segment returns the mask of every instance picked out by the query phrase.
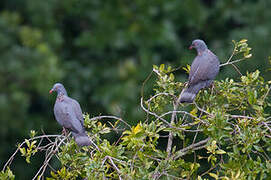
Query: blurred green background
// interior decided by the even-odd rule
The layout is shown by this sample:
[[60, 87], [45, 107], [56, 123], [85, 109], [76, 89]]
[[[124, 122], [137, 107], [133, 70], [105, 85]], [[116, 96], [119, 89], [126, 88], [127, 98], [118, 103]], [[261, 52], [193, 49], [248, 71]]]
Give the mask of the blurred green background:
[[[232, 52], [232, 46], [231, 41], [246, 38], [252, 49], [253, 57], [247, 62], [238, 64], [242, 73], [259, 69], [264, 77], [270, 81], [270, 70], [268, 73], [268, 58], [271, 54], [271, 0], [229, 0], [225, 1], [207, 0], [109, 0], [0, 0], [0, 7], [0, 139], [1, 143], [0, 156], [0, 167], [16, 149], [15, 144], [27, 138], [30, 130], [35, 128], [40, 134], [42, 128], [46, 134], [61, 134], [61, 128], [54, 119], [53, 110], [55, 95], [50, 96], [48, 92], [55, 82], [62, 82], [71, 96], [79, 101], [84, 112], [88, 112], [92, 116], [107, 114], [120, 116], [132, 125], [141, 120], [144, 114], [140, 109], [140, 89], [144, 80], [152, 70], [152, 64], [163, 64], [171, 65], [175, 68], [191, 63], [196, 52], [187, 50], [192, 40], [199, 38], [205, 40], [209, 48], [219, 56], [221, 62], [225, 62]], [[42, 159], [38, 157], [33, 160], [34, 167], [25, 163], [24, 158], [17, 157], [12, 167], [18, 179], [30, 179], [38, 169]], [[218, 79], [228, 77], [239, 78], [238, 74], [229, 66], [221, 69]], [[185, 81], [187, 76], [181, 68], [174, 73], [179, 81]], [[150, 84], [146, 90], [146, 95], [152, 92]]]

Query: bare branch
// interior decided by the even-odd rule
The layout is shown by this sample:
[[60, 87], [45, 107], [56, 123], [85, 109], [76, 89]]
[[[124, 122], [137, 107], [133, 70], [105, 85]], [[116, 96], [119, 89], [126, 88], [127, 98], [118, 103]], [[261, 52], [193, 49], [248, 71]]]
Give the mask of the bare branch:
[[[5, 171], [6, 167], [10, 165], [12, 162], [15, 156], [18, 152], [21, 147], [26, 144], [25, 140], [22, 144], [20, 144], [16, 150], [5, 164], [2, 170], [3, 171]], [[43, 136], [38, 136], [28, 139], [30, 141], [34, 141], [32, 140], [47, 138], [51, 137], [53, 138], [62, 137], [66, 137], [62, 135], [41, 135]]]
[[[169, 114], [171, 114], [176, 113], [174, 114], [181, 113], [187, 115], [188, 115], [193, 118], [197, 120], [199, 120], [204, 124], [210, 124], [208, 122], [204, 121], [196, 116], [193, 115], [185, 111], [169, 111], [165, 113], [157, 117], [159, 118], [156, 119], [159, 119]], [[188, 124], [183, 124], [183, 126], [190, 126], [195, 124], [193, 123], [186, 123]]]
[[[176, 102], [173, 101], [173, 109], [174, 107], [173, 111], [175, 112], [172, 113], [171, 120], [170, 124], [173, 125], [176, 118], [176, 111], [179, 105], [180, 97], [181, 99], [181, 94], [180, 94]], [[171, 156], [171, 152], [173, 140], [173, 134], [171, 130], [169, 133], [167, 148], [166, 153], [167, 151], [168, 157], [169, 158]]]
[[205, 113], [211, 117], [215, 117], [215, 115], [214, 115], [199, 107], [196, 103], [195, 101], [194, 104], [198, 110]]
[[173, 98], [177, 98], [173, 95], [168, 93], [159, 93], [155, 95], [148, 99], [147, 102], [149, 103], [155, 98], [162, 95], [167, 96], [172, 96]]
[[232, 117], [232, 118], [236, 118], [249, 119], [255, 119], [252, 117], [240, 115], [230, 115], [226, 114], [225, 116]]
[[220, 65], [220, 67], [222, 67], [226, 65], [230, 65], [234, 64], [238, 62], [240, 62], [246, 59], [247, 58], [241, 58], [243, 59], [238, 59], [230, 62], [228, 61], [225, 63]]
[[263, 124], [264, 124], [264, 125], [269, 131], [271, 134], [271, 128], [267, 125], [268, 124], [264, 122], [260, 122]]
[[117, 172], [120, 180], [122, 180], [121, 173], [121, 172], [114, 162], [113, 159], [119, 162], [120, 163], [127, 163], [124, 161], [122, 161], [113, 157], [109, 156], [105, 156], [102, 162], [102, 166], [104, 166], [104, 165], [107, 159], [108, 161], [109, 159], [110, 163]]
[[98, 116], [96, 117], [90, 118], [91, 121], [94, 120], [107, 119], [105, 118], [110, 119], [115, 119], [120, 121], [130, 128], [132, 127], [126, 122], [122, 119], [118, 117], [114, 116]]
[[122, 180], [121, 173], [120, 171], [113, 161], [111, 157], [108, 157], [108, 158], [110, 161], [112, 165], [119, 175], [119, 180]]
[[191, 149], [191, 151], [193, 150], [197, 150], [201, 149], [205, 147], [207, 142], [210, 140], [210, 137], [206, 138], [206, 139], [199, 142], [191, 145], [176, 152], [175, 156], [173, 158], [174, 160], [178, 159], [178, 158], [183, 156], [187, 154]]
[[145, 112], [154, 116], [158, 119], [163, 121], [165, 123], [170, 127], [172, 127], [170, 123], [166, 120], [158, 116], [157, 114], [150, 111], [145, 108], [143, 104], [143, 97], [141, 97], [141, 107]]
[[[57, 143], [58, 141], [57, 137], [53, 146], [51, 146], [51, 150], [47, 156], [46, 155], [45, 160], [43, 164], [40, 168], [36, 174], [32, 179], [33, 180], [35, 180], [39, 175], [41, 178], [44, 173], [47, 167], [49, 162], [51, 159], [55, 154], [58, 150], [60, 146], [64, 141], [67, 138], [63, 138], [59, 143]], [[54, 148], [55, 146], [55, 150]], [[39, 177], [38, 179], [40, 179]]]
[[242, 74], [235, 64], [231, 64], [234, 68], [239, 74], [240, 76], [244, 76]]
[[263, 98], [263, 102], [265, 100], [268, 95], [270, 91], [271, 87], [269, 87], [266, 93]]

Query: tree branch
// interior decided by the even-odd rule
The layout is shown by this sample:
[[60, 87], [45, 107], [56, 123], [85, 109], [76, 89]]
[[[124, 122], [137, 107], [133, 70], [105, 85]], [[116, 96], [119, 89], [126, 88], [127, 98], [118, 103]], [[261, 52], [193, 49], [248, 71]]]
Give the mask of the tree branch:
[[[43, 164], [40, 168], [36, 174], [32, 179], [33, 180], [37, 179], [38, 175], [39, 176], [38, 180], [41, 178], [44, 173], [47, 167], [49, 162], [55, 153], [56, 152], [57, 152], [60, 146], [64, 141], [67, 138], [63, 138], [58, 144], [57, 141], [58, 141], [56, 138], [54, 145], [51, 146], [51, 149], [47, 156], [46, 156]], [[54, 148], [55, 146], [55, 150]]]
[[187, 154], [191, 149], [191, 151], [193, 150], [197, 150], [201, 149], [205, 147], [207, 142], [210, 140], [210, 137], [206, 138], [206, 139], [199, 142], [191, 145], [176, 152], [175, 156], [173, 158], [174, 160], [178, 159], [178, 158], [183, 156]]
[[[5, 164], [2, 170], [3, 171], [5, 171], [6, 167], [10, 165], [12, 162], [15, 156], [18, 152], [21, 147], [25, 144], [26, 144], [25, 140], [22, 144], [20, 144], [16, 150]], [[55, 138], [60, 137], [65, 137], [62, 135], [41, 135], [43, 136], [39, 136], [28, 139], [29, 141], [33, 141], [33, 140], [46, 138], [53, 137]]]
[[132, 127], [126, 122], [122, 119], [118, 117], [114, 116], [96, 116], [98, 117], [94, 117], [89, 119], [90, 121], [95, 120], [105, 119], [106, 118], [111, 119], [115, 119], [120, 121], [130, 128]]
[[[173, 101], [173, 109], [174, 107], [173, 112], [171, 118], [171, 120], [170, 124], [173, 125], [176, 118], [176, 111], [179, 105], [180, 97], [181, 99], [181, 94], [180, 94], [176, 102]], [[169, 133], [167, 148], [166, 152], [167, 150], [168, 159], [171, 155], [171, 152], [173, 140], [173, 134], [171, 130]]]

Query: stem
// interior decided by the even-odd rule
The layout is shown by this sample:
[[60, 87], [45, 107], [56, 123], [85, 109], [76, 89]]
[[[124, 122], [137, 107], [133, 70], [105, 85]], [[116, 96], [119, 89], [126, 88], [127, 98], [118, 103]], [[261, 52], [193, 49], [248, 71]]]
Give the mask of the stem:
[[126, 122], [122, 119], [118, 117], [114, 116], [96, 116], [98, 117], [94, 117], [89, 119], [90, 121], [95, 120], [105, 119], [106, 118], [111, 119], [115, 119], [120, 121], [130, 128], [132, 127]]
[[[181, 97], [181, 94], [180, 94], [176, 102], [173, 102], [173, 108], [174, 106], [173, 110], [174, 108], [171, 118], [171, 123], [170, 121], [171, 127], [174, 123], [175, 118], [176, 120], [176, 111], [179, 106], [179, 102]], [[173, 134], [171, 130], [169, 133], [167, 148], [168, 159], [171, 155], [171, 152], [173, 140]]]

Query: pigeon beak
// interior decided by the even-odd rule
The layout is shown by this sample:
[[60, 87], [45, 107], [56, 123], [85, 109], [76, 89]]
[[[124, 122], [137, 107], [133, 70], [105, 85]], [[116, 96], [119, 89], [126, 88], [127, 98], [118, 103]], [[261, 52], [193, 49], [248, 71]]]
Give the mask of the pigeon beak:
[[52, 89], [48, 92], [51, 94], [54, 90], [55, 89]]
[[194, 48], [194, 46], [192, 44], [189, 48], [190, 50]]

